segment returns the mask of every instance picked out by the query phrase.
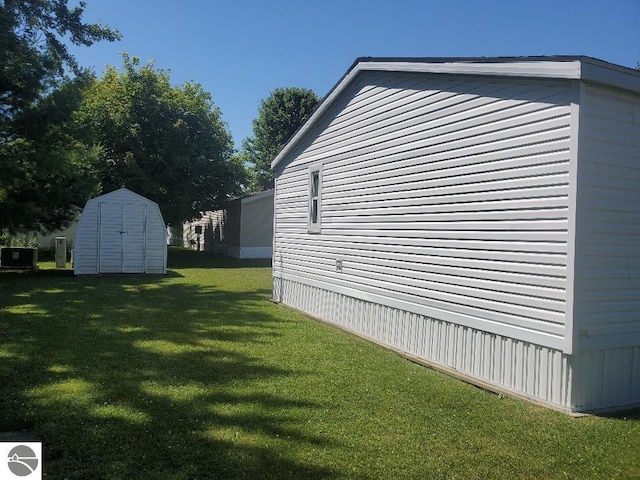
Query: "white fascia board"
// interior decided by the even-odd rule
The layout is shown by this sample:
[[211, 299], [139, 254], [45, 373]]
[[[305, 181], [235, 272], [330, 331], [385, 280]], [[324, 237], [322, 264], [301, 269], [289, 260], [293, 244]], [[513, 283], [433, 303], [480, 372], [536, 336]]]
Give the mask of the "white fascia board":
[[356, 69], [376, 71], [391, 71], [425, 73], [457, 74], [520, 77], [580, 79], [580, 60], [570, 61], [537, 61], [497, 62], [430, 62], [363, 62], [357, 65]]
[[640, 72], [627, 68], [611, 64], [594, 59], [586, 59], [582, 62], [581, 79], [586, 82], [610, 87], [627, 91], [636, 95], [640, 94]]
[[520, 77], [579, 80], [625, 90], [635, 93], [640, 93], [640, 72], [632, 69], [605, 62], [594, 58], [583, 57], [575, 60], [563, 60], [505, 61], [433, 62], [393, 62], [363, 62], [357, 65], [357, 70], [437, 73], [471, 75], [481, 75], [507, 77]]

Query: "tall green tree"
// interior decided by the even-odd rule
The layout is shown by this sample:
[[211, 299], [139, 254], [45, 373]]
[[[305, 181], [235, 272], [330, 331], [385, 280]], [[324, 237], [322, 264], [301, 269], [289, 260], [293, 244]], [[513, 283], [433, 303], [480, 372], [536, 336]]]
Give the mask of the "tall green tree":
[[276, 89], [265, 99], [261, 101], [258, 116], [253, 122], [253, 136], [245, 139], [240, 157], [244, 161], [250, 164], [251, 183], [250, 188], [256, 190], [261, 190], [272, 188], [274, 184], [273, 175], [270, 165], [273, 159], [300, 126], [310, 117], [320, 100], [312, 90], [294, 87]]
[[174, 225], [200, 216], [201, 212], [218, 208], [232, 195], [240, 192], [244, 177], [244, 166], [233, 158], [233, 146], [230, 134], [210, 96], [198, 83], [187, 83], [181, 86], [172, 86], [168, 71], [156, 69], [153, 63], [141, 66], [139, 60], [124, 54], [122, 68], [109, 67], [102, 78], [96, 81], [87, 91], [82, 106], [76, 114], [77, 129], [82, 132], [87, 142], [101, 147], [98, 171], [103, 193], [125, 186], [157, 202], [167, 222]]
[[4, 231], [50, 231], [68, 225], [77, 213], [77, 206], [82, 206], [87, 199], [97, 194], [98, 182], [94, 169], [100, 151], [99, 147], [90, 147], [78, 140], [69, 124], [72, 114], [79, 105], [82, 97], [82, 90], [88, 79], [82, 76], [62, 84], [47, 97], [15, 116], [13, 124], [18, 134], [11, 140], [0, 145], [0, 167], [2, 171], [0, 191], [0, 224]]
[[[113, 41], [119, 38], [118, 32], [99, 24], [87, 24], [82, 21], [85, 5], [82, 1], [74, 8], [67, 7], [68, 0], [2, 0], [0, 4], [0, 230], [21, 231], [37, 229], [46, 230], [62, 226], [72, 218], [74, 205], [82, 205], [93, 188], [89, 182], [91, 158], [96, 154], [95, 148], [85, 148], [60, 126], [70, 115], [72, 110], [78, 103], [78, 93], [86, 79], [66, 47], [68, 43], [88, 46], [99, 40]], [[64, 74], [70, 71], [78, 75], [78, 81], [64, 81]]]
[[69, 0], [3, 0], [0, 4], [0, 81], [0, 131], [5, 142], [12, 133], [11, 122], [16, 114], [29, 107], [44, 94], [52, 89], [62, 79], [66, 67], [79, 74], [78, 64], [67, 48], [68, 41], [76, 45], [90, 46], [97, 41], [104, 40], [113, 41], [120, 38], [119, 32], [98, 23], [90, 24], [83, 23], [82, 18], [86, 5], [83, 1], [71, 9], [67, 4]]

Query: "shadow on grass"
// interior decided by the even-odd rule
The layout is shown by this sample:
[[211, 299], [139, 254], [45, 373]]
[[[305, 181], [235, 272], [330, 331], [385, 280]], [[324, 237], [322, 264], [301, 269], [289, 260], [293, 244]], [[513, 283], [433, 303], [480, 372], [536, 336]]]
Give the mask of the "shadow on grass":
[[194, 250], [178, 247], [169, 247], [168, 269], [195, 268], [232, 268], [255, 267], [271, 267], [271, 259], [241, 259], [229, 257], [220, 257], [210, 252], [199, 252]]
[[252, 346], [260, 346], [281, 335], [282, 324], [258, 306], [269, 291], [229, 292], [206, 286], [173, 282], [168, 277], [142, 276], [76, 278], [56, 270], [36, 273], [0, 272], [0, 431], [32, 430], [45, 446], [45, 471], [50, 478], [160, 478], [164, 479], [221, 478], [337, 478], [339, 473], [296, 460], [286, 452], [298, 441], [323, 447], [327, 440], [310, 435], [301, 423], [300, 410], [322, 408], [281, 391], [277, 394], [261, 391], [260, 386], [272, 379], [299, 374], [255, 355]]

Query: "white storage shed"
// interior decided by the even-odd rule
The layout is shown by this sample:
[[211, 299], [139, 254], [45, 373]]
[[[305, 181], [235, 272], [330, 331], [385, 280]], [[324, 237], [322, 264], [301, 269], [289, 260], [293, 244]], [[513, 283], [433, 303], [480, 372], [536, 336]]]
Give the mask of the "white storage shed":
[[107, 273], [166, 273], [167, 255], [167, 230], [159, 206], [154, 202], [125, 188], [117, 190], [92, 199], [87, 202], [76, 228], [74, 239], [74, 271], [75, 275]]
[[579, 412], [621, 409], [640, 405], [640, 72], [587, 57], [526, 57], [518, 58], [412, 59], [359, 58], [271, 164], [276, 172], [273, 277], [273, 298], [494, 390], [507, 391], [562, 410]]

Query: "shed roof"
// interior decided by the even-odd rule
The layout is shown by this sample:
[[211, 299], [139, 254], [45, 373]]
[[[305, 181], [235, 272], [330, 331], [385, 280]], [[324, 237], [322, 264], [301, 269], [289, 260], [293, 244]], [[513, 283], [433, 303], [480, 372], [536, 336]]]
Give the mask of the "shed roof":
[[424, 57], [414, 58], [392, 57], [359, 57], [330, 91], [307, 121], [300, 127], [274, 159], [271, 166], [275, 168], [343, 91], [363, 72], [374, 71], [427, 73], [530, 78], [578, 80], [593, 84], [598, 84], [635, 93], [640, 93], [640, 71], [585, 56], [528, 56], [526, 57]]
[[100, 202], [105, 200], [111, 197], [120, 197], [124, 195], [143, 203], [151, 203], [157, 205], [157, 203], [150, 199], [130, 190], [123, 187], [93, 198], [87, 201], [87, 203], [96, 201]]

